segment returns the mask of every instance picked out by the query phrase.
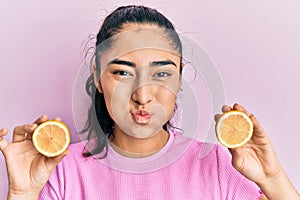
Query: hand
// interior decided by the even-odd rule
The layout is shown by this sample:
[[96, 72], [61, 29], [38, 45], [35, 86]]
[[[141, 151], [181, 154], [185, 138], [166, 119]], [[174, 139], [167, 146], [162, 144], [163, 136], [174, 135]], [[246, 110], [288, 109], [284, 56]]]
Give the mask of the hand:
[[[2, 138], [8, 133], [7, 129], [2, 129], [0, 132], [0, 149], [3, 154], [5, 158], [7, 169], [9, 184], [9, 196], [25, 196], [29, 193], [38, 195], [40, 191], [46, 183], [51, 173], [57, 165], [63, 158], [68, 152], [68, 150], [61, 155], [53, 158], [49, 158], [44, 156], [38, 152], [34, 147], [31, 139], [34, 129], [40, 124], [48, 120], [48, 116], [42, 116], [36, 120], [33, 124], [28, 124], [15, 127], [13, 134], [12, 144]], [[59, 118], [54, 120], [60, 120]]]
[[[232, 155], [232, 163], [235, 168], [241, 173], [249, 179], [257, 183], [269, 177], [274, 176], [280, 172], [281, 168], [272, 146], [271, 142], [269, 138], [265, 133], [262, 127], [254, 115], [249, 113], [244, 107], [238, 104], [234, 104], [232, 108], [226, 104], [222, 108], [222, 112], [227, 112], [231, 110], [236, 110], [241, 111], [248, 115], [252, 121], [254, 126], [254, 130], [253, 135], [249, 142], [241, 147], [233, 149], [229, 149]], [[216, 121], [220, 116], [221, 115], [216, 115]]]
[[[248, 142], [241, 147], [229, 150], [232, 155], [232, 165], [242, 174], [249, 179], [253, 181], [258, 184], [261, 188], [266, 196], [270, 199], [300, 199], [298, 193], [290, 181], [286, 174], [284, 170], [281, 166], [273, 148], [272, 143], [257, 119], [254, 115], [249, 113], [244, 107], [238, 104], [234, 104], [233, 107], [226, 105], [222, 107], [222, 112], [227, 112], [231, 110], [236, 110], [241, 111], [248, 115], [252, 121], [254, 126], [253, 136]], [[215, 116], [216, 121], [221, 117], [220, 113]]]

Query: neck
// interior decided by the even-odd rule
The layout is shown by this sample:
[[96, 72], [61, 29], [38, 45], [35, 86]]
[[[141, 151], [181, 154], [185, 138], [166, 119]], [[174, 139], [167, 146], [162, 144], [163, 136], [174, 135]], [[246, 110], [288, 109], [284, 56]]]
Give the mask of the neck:
[[154, 136], [147, 138], [137, 138], [129, 135], [120, 130], [116, 125], [114, 131], [114, 136], [110, 138], [110, 140], [112, 148], [120, 154], [127, 157], [146, 157], [151, 155], [159, 151], [164, 147], [167, 142], [169, 137], [169, 133], [162, 129], [156, 134]]

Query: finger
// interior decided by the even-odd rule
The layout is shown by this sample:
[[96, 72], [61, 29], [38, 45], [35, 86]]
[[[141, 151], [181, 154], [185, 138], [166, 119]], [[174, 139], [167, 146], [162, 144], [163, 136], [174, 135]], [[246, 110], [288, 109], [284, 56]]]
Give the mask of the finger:
[[223, 105], [222, 108], [222, 112], [227, 112], [232, 110], [232, 108], [228, 105]]
[[3, 136], [7, 135], [8, 131], [6, 128], [2, 128], [0, 131], [0, 138], [5, 137]]
[[44, 115], [40, 117], [33, 122], [33, 123], [38, 125], [44, 122], [49, 120], [48, 115]]
[[60, 121], [61, 123], [62, 119], [59, 117], [54, 118], [55, 121]]
[[[35, 120], [34, 124], [37, 124], [38, 125], [49, 120], [48, 115], [44, 115], [40, 117], [36, 120]], [[26, 135], [26, 139], [31, 140], [32, 140], [32, 133]], [[53, 120], [57, 121], [62, 121], [61, 118], [58, 117]]]
[[248, 110], [241, 105], [237, 103], [236, 102], [233, 106], [233, 109], [236, 110], [241, 111], [248, 115], [249, 116], [252, 114], [248, 112]]
[[31, 138], [32, 136], [32, 134], [34, 130], [37, 126], [37, 124], [25, 124], [27, 125], [18, 126], [14, 128], [13, 135], [13, 140], [11, 141], [16, 142], [20, 142], [25, 140], [27, 138], [25, 137]]
[[48, 171], [50, 174], [63, 159], [64, 157], [70, 153], [71, 152], [67, 149], [66, 151], [61, 154], [57, 156], [52, 158], [48, 158], [46, 165]]
[[221, 116], [221, 114], [216, 114], [214, 117], [215, 122], [217, 122]]
[[255, 116], [252, 114], [251, 116], [250, 114], [250, 119], [252, 120], [254, 127], [254, 133], [256, 136], [263, 137], [266, 135], [263, 128]]
[[3, 154], [4, 154], [5, 150], [9, 144], [3, 137], [3, 136], [7, 135], [8, 131], [6, 128], [4, 128], [0, 130], [0, 149]]

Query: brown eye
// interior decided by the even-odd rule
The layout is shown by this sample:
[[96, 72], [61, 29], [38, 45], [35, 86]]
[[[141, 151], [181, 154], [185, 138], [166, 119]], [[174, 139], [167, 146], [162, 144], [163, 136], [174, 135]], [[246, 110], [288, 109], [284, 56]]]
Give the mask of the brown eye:
[[113, 72], [113, 74], [121, 76], [131, 76], [133, 75], [129, 73], [129, 72], [121, 70], [117, 70]]
[[154, 77], [159, 78], [165, 78], [171, 76], [171, 74], [167, 72], [159, 72], [155, 74], [154, 73]]

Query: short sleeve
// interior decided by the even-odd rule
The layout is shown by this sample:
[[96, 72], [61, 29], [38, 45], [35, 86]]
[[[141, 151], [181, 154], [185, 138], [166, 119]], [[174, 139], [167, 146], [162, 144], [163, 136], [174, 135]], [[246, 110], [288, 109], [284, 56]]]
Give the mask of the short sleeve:
[[240, 199], [247, 200], [257, 200], [261, 198], [262, 197], [262, 193], [260, 189], [256, 184], [245, 177], [234, 168], [231, 163], [231, 154], [226, 149], [219, 145], [218, 144], [217, 151], [218, 173], [220, 187], [222, 199], [226, 199], [231, 200], [236, 199], [236, 200]]

